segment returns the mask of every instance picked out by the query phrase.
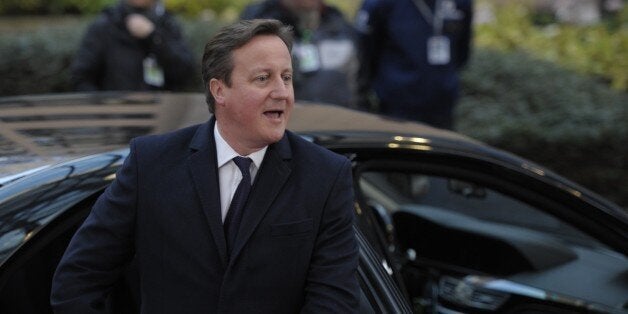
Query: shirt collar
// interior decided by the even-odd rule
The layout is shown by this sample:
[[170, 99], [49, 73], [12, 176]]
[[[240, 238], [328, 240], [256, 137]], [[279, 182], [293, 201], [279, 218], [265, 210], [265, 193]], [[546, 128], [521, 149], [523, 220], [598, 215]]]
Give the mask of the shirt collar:
[[[218, 128], [218, 124], [215, 122], [214, 129], [214, 135], [216, 147], [217, 157], [217, 167], [220, 168], [221, 167], [230, 161], [236, 156], [240, 156], [224, 139], [221, 135]], [[265, 155], [268, 146], [266, 146], [261, 149], [255, 152], [243, 157], [250, 157], [257, 169], [260, 169], [261, 164]]]

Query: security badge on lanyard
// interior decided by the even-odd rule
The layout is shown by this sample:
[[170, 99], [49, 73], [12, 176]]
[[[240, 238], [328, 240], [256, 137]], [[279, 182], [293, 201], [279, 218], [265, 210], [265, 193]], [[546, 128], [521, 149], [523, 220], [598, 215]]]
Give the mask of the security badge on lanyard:
[[158, 65], [155, 55], [149, 54], [143, 61], [143, 75], [145, 83], [152, 86], [159, 87], [163, 87], [164, 83], [164, 74], [163, 69]]
[[299, 42], [294, 43], [293, 49], [293, 53], [298, 63], [299, 70], [303, 73], [308, 73], [318, 71], [321, 67], [321, 62], [318, 48], [315, 44], [311, 42], [311, 38], [312, 34], [308, 31], [304, 31], [303, 40]]
[[[433, 27], [433, 35], [428, 38], [427, 43], [427, 59], [429, 64], [434, 65], [443, 65], [448, 64], [451, 60], [451, 47], [449, 38], [442, 34], [443, 30], [444, 13], [443, 12], [443, 0], [435, 0], [435, 8], [433, 13], [424, 0], [413, 0], [413, 1], [421, 14], [427, 22], [429, 24]], [[452, 0], [445, 0], [449, 6], [451, 1]]]
[[293, 48], [293, 52], [298, 62], [298, 66], [301, 72], [306, 73], [313, 72], [317, 71], [321, 67], [319, 53], [317, 46], [311, 43], [295, 43]]

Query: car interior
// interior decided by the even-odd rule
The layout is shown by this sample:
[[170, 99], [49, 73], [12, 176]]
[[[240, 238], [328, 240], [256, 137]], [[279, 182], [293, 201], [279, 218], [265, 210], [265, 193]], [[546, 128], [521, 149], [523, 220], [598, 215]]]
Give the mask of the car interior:
[[[445, 278], [463, 278], [470, 275], [502, 278], [548, 291], [562, 291], [571, 296], [585, 298], [602, 303], [628, 299], [620, 294], [628, 292], [628, 264], [626, 258], [565, 221], [545, 211], [540, 202], [530, 202], [525, 198], [535, 194], [523, 192], [517, 195], [500, 180], [489, 180], [485, 173], [478, 174], [449, 171], [442, 167], [417, 166], [412, 163], [380, 161], [365, 164], [356, 172], [359, 201], [373, 212], [385, 233], [388, 245], [402, 259], [399, 271], [413, 303], [427, 311], [432, 308]], [[581, 285], [584, 281], [594, 285]], [[525, 186], [516, 188], [525, 191]]]

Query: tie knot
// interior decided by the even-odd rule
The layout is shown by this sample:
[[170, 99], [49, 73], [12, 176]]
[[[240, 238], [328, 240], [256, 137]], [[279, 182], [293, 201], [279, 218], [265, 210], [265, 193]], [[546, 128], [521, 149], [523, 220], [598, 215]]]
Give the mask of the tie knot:
[[250, 159], [251, 158], [238, 156], [233, 158], [233, 160], [236, 165], [240, 170], [244, 178], [245, 175], [246, 177], [250, 176], [250, 171], [249, 171], [252, 160]]

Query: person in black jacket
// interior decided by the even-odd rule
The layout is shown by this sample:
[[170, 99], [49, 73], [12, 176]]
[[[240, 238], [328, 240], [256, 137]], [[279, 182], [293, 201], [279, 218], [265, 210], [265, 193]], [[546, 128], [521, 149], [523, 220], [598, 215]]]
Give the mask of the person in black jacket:
[[74, 89], [80, 91], [113, 90], [177, 90], [185, 86], [194, 70], [194, 59], [190, 50], [183, 40], [180, 27], [171, 14], [167, 13], [159, 0], [122, 0], [117, 4], [105, 9], [89, 27], [71, 67], [71, 78]]
[[265, 0], [260, 2], [256, 2], [246, 7], [241, 14], [241, 19], [270, 18], [279, 20], [285, 24], [293, 27], [295, 32], [295, 41], [292, 53], [294, 60], [294, 81], [295, 97], [299, 100], [322, 102], [349, 107], [355, 107], [357, 100], [356, 96], [357, 86], [356, 82], [358, 69], [357, 52], [357, 32], [338, 9], [332, 6], [325, 4], [323, 0]]

